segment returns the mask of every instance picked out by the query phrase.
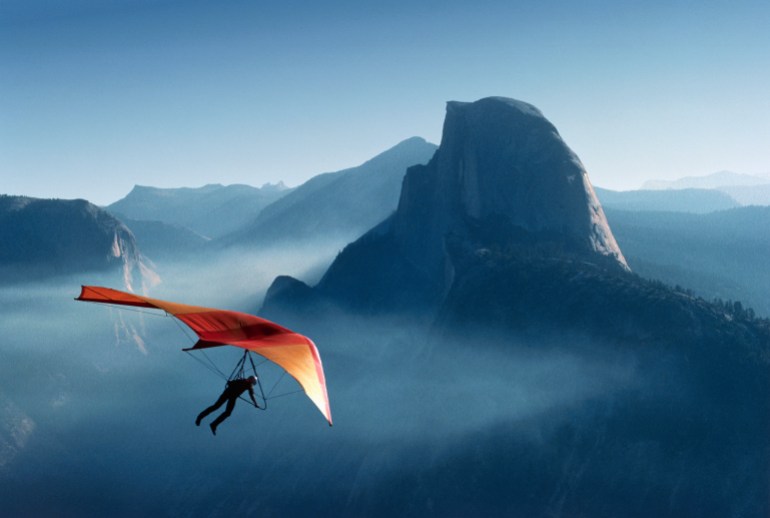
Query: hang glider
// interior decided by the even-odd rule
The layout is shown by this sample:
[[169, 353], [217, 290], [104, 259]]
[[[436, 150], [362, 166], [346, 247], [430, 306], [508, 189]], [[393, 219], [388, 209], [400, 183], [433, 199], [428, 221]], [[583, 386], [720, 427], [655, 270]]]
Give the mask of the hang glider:
[[189, 351], [224, 346], [235, 346], [258, 354], [281, 367], [299, 383], [306, 395], [316, 406], [331, 426], [332, 420], [324, 373], [320, 356], [315, 344], [308, 338], [260, 317], [240, 312], [195, 306], [141, 296], [109, 288], [93, 286], [82, 286], [82, 291], [76, 300], [114, 305], [129, 306], [162, 310], [186, 324], [199, 338], [196, 345], [184, 351]]

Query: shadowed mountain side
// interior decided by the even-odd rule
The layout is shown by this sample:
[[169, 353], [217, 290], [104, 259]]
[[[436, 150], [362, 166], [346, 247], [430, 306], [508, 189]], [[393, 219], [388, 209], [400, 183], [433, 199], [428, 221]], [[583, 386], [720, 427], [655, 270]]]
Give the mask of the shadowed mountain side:
[[[409, 336], [393, 367], [402, 369], [405, 380], [389, 380], [395, 386], [408, 385], [413, 377], [446, 378], [457, 385], [455, 397], [443, 393], [448, 384], [432, 380], [435, 394], [414, 395], [426, 406], [439, 405], [416, 416], [405, 406], [397, 408], [419, 423], [445, 411], [461, 423], [482, 409], [496, 408], [500, 415], [538, 400], [539, 394], [531, 388], [502, 398], [479, 381], [500, 376], [511, 388], [523, 383], [523, 376], [493, 357], [502, 352], [521, 362], [528, 355], [545, 360], [553, 354], [567, 354], [582, 362], [606, 361], [595, 373], [605, 376], [622, 372], [626, 363], [633, 366], [632, 382], [624, 382], [616, 392], [601, 391], [575, 405], [557, 406], [531, 420], [518, 419], [447, 438], [447, 444], [414, 448], [407, 461], [393, 462], [370, 453], [356, 478], [357, 483], [343, 514], [418, 516], [425, 515], [504, 514], [534, 516], [682, 516], [693, 512], [700, 516], [767, 516], [770, 455], [766, 440], [770, 430], [770, 321], [757, 319], [741, 307], [716, 305], [633, 274], [599, 267], [541, 245], [534, 247], [510, 243], [505, 247], [465, 248], [450, 241], [449, 249], [456, 266], [456, 276], [429, 337]], [[404, 318], [391, 318], [391, 332], [336, 310], [305, 285], [284, 277], [280, 282], [283, 293], [271, 293], [275, 300], [285, 302], [283, 319], [327, 344], [360, 343], [360, 354], [383, 361], [395, 352], [378, 349], [376, 338], [406, 327]], [[547, 378], [549, 387], [592, 382], [589, 374], [565, 375], [554, 363]], [[327, 353], [327, 362], [341, 369], [346, 360]]]
[[133, 274], [150, 274], [144, 264], [133, 234], [124, 224], [102, 209], [84, 200], [54, 200], [2, 195], [0, 202], [0, 282], [21, 282], [47, 276], [93, 271], [120, 270], [127, 286]]
[[198, 188], [160, 188], [137, 185], [126, 197], [108, 206], [109, 211], [129, 219], [138, 220], [160, 221], [168, 224], [184, 226], [201, 235], [210, 238], [219, 237], [233, 231], [259, 214], [262, 209], [290, 192], [284, 185], [280, 183], [276, 185], [267, 184], [260, 188], [244, 185], [229, 185], [211, 184]]
[[133, 233], [142, 250], [143, 254], [153, 259], [184, 256], [201, 252], [210, 240], [184, 226], [166, 223], [159, 221], [135, 220], [118, 216]]
[[437, 317], [436, 329], [447, 331], [488, 328], [512, 332], [544, 332], [556, 328], [568, 332], [584, 333], [593, 338], [632, 344], [638, 348], [664, 343], [671, 346], [700, 348], [702, 340], [714, 340], [722, 346], [732, 345], [716, 354], [730, 355], [739, 354], [756, 359], [765, 354], [769, 345], [768, 321], [755, 319], [750, 313], [713, 304], [684, 292], [677, 291], [657, 281], [650, 281], [629, 273], [612, 274], [593, 265], [569, 258], [538, 257], [534, 254], [524, 255], [509, 251], [487, 252], [483, 254], [469, 255], [463, 259], [463, 266]]
[[[770, 481], [770, 450], [767, 446], [767, 434], [770, 430], [770, 321], [758, 319], [739, 305], [713, 304], [629, 273], [611, 273], [581, 261], [514, 252], [485, 250], [483, 254], [469, 254], [456, 260], [458, 274], [437, 319], [434, 332], [449, 339], [460, 337], [475, 345], [501, 343], [516, 335], [537, 345], [545, 337], [576, 354], [584, 354], [579, 344], [587, 340], [610, 355], [626, 351], [635, 356], [641, 379], [639, 389], [610, 400], [596, 401], [575, 413], [570, 425], [563, 426], [549, 447], [535, 452], [509, 446], [510, 458], [518, 459], [507, 468], [513, 478], [541, 480], [532, 491], [550, 491], [557, 479], [561, 488], [547, 497], [548, 507], [535, 511], [544, 502], [532, 497], [532, 492], [517, 492], [516, 505], [529, 504], [533, 515], [571, 515], [580, 511], [592, 516], [612, 516], [621, 508], [625, 516], [677, 516], [699, 509], [698, 516], [721, 516], [739, 514], [762, 516], [767, 513], [766, 487]], [[551, 472], [540, 467], [528, 472], [537, 461], [564, 467]], [[590, 498], [597, 487], [603, 488], [601, 498]], [[656, 488], [653, 497], [642, 488]], [[451, 467], [458, 470], [468, 458]], [[716, 479], [703, 473], [720, 473]]]
[[705, 213], [738, 207], [739, 203], [728, 194], [720, 191], [704, 189], [656, 190], [617, 191], [595, 188], [596, 193], [605, 211], [611, 209], [633, 211], [663, 211], [697, 213]]
[[346, 309], [366, 313], [395, 312], [399, 313], [424, 312], [440, 303], [444, 287], [419, 265], [403, 259], [409, 255], [392, 231], [393, 216], [347, 247], [339, 254], [317, 286], [316, 293]]
[[762, 184], [764, 185], [748, 186], [723, 186], [718, 189], [726, 193], [743, 205], [770, 205], [770, 184]]
[[[767, 459], [762, 427], [758, 427], [749, 404], [741, 402], [739, 410], [724, 404], [706, 410], [696, 401], [680, 394], [682, 386], [670, 387], [675, 395], [628, 393], [612, 398], [590, 400], [580, 408], [565, 409], [533, 422], [514, 421], [461, 438], [437, 451], [413, 451], [416, 469], [402, 469], [380, 460], [385, 476], [368, 486], [359, 480], [354, 493], [348, 500], [349, 515], [386, 516], [500, 516], [683, 517], [766, 516]], [[735, 427], [715, 428], [708, 421], [718, 416], [734, 418]], [[526, 437], [521, 430], [529, 431], [538, 438]], [[661, 369], [658, 374], [675, 374]], [[756, 456], [753, 447], [764, 453]]]
[[[355, 491], [346, 499], [349, 515], [455, 515], [476, 514], [540, 516], [767, 516], [770, 456], [770, 321], [758, 319], [740, 304], [712, 303], [629, 272], [586, 178], [573, 173], [580, 163], [555, 140], [553, 128], [530, 106], [507, 100], [480, 100], [481, 112], [463, 113], [467, 105], [450, 106], [441, 147], [428, 165], [409, 168], [397, 212], [341, 252], [315, 289], [288, 278], [277, 280], [266, 298], [264, 311], [293, 323], [302, 321], [307, 333], [329, 343], [362, 343], [361, 355], [385, 356], [393, 352], [370, 345], [382, 333], [360, 315], [377, 315], [395, 330], [432, 320], [430, 336], [406, 335], [399, 368], [430, 379], [440, 394], [432, 401], [462, 423], [478, 408], [490, 408], [500, 416], [539, 399], [530, 386], [495, 400], [503, 386], [480, 387], [474, 380], [499, 377], [513, 388], [527, 375], [504, 362], [534, 356], [549, 367], [548, 385], [554, 387], [620, 374], [630, 364], [633, 376], [571, 403], [553, 405], [530, 422], [520, 419], [458, 433], [455, 442], [433, 450], [414, 447], [409, 465], [370, 455], [357, 474]], [[575, 373], [555, 368], [554, 355], [568, 355], [578, 363], [596, 365], [596, 371]], [[533, 131], [505, 133], [505, 113]], [[436, 416], [433, 407], [412, 415], [416, 423]], [[719, 229], [714, 215], [678, 214], [683, 218], [705, 218]], [[659, 213], [627, 212], [641, 220]], [[428, 391], [413, 394], [418, 401], [432, 397]]]
[[413, 137], [402, 142], [359, 166], [341, 171], [322, 174], [314, 177], [284, 197], [264, 209], [254, 221], [244, 225], [237, 231], [220, 239], [221, 243], [229, 245], [271, 244], [294, 240], [333, 239], [352, 240], [383, 220], [395, 210], [405, 171], [409, 166], [427, 162], [435, 152], [436, 146], [418, 137]]
[[607, 215], [632, 268], [642, 276], [661, 280], [672, 285], [680, 285], [694, 290], [706, 299], [742, 300], [764, 315], [770, 315], [770, 268], [766, 259], [770, 256], [770, 207], [742, 207], [735, 209], [705, 214], [690, 214], [667, 212], [633, 212], [607, 209]]
[[290, 276], [283, 275], [276, 278], [267, 290], [266, 297], [275, 300], [281, 301], [282, 308], [292, 308], [293, 314], [308, 314], [321, 313], [326, 309], [330, 307], [327, 302], [321, 297], [308, 285]]

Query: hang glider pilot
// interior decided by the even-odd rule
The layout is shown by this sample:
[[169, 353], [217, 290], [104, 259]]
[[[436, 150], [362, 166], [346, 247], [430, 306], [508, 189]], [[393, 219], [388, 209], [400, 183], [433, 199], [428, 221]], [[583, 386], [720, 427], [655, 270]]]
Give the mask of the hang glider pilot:
[[235, 379], [227, 382], [226, 388], [215, 403], [201, 412], [196, 419], [196, 425], [200, 426], [201, 420], [219, 408], [227, 401], [227, 405], [225, 411], [214, 420], [210, 425], [211, 431], [215, 436], [218, 425], [230, 416], [238, 398], [247, 390], [254, 405], [258, 407], [255, 397], [253, 386], [258, 382], [256, 376], [252, 375], [245, 379], [241, 378]]

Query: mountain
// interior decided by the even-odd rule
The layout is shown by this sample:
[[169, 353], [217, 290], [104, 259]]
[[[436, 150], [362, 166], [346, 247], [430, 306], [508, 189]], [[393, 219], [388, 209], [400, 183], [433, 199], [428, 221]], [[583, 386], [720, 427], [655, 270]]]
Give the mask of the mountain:
[[[412, 389], [402, 399], [398, 423], [465, 422], [489, 410], [501, 418], [423, 456], [430, 460], [402, 470], [394, 462], [388, 480], [377, 479], [380, 490], [350, 495], [346, 501], [362, 514], [421, 515], [421, 511], [444, 515], [487, 514], [533, 516], [767, 516], [770, 455], [767, 434], [770, 424], [770, 324], [736, 301], [711, 303], [688, 292], [630, 272], [579, 162], [536, 108], [517, 101], [491, 97], [472, 103], [449, 103], [441, 146], [429, 164], [408, 169], [397, 212], [342, 251], [316, 288], [287, 277], [278, 278], [268, 292], [263, 312], [281, 317], [328, 344], [357, 343], [360, 357], [373, 356], [370, 370], [357, 370], [356, 398], [367, 397], [363, 376], [386, 387], [387, 393], [368, 394], [367, 400], [390, 405], [389, 395], [404, 384]], [[571, 395], [590, 386], [590, 396], [544, 404], [548, 393], [529, 383], [530, 372], [514, 365], [543, 365], [550, 390]], [[522, 417], [518, 411], [544, 403], [537, 416]], [[592, 367], [577, 373], [555, 359]], [[355, 366], [352, 358], [335, 351], [334, 360]], [[746, 222], [757, 214], [735, 210], [736, 218]], [[426, 337], [409, 329], [416, 322], [429, 330]], [[393, 337], [386, 348], [377, 339], [381, 335]], [[627, 212], [640, 219], [659, 213]], [[683, 218], [706, 218], [714, 215], [678, 214]], [[431, 501], [430, 506], [416, 510], [415, 502]]]
[[19, 282], [47, 276], [97, 271], [121, 270], [126, 284], [129, 288], [132, 276], [151, 274], [144, 263], [133, 234], [126, 226], [106, 211], [84, 200], [35, 199], [27, 197], [1, 195], [0, 203], [0, 280], [7, 282]]
[[411, 306], [436, 307], [453, 282], [453, 263], [448, 251], [448, 242], [471, 241], [491, 232], [502, 232], [521, 242], [535, 243], [614, 268], [626, 270], [627, 265], [613, 237], [581, 162], [562, 140], [554, 126], [535, 108], [519, 101], [496, 97], [470, 103], [448, 102], [441, 145], [428, 164], [410, 167], [404, 180], [397, 212], [344, 250], [331, 266], [317, 287], [319, 292], [347, 306], [370, 310], [403, 309]]
[[186, 227], [202, 236], [213, 238], [227, 234], [253, 218], [264, 208], [291, 191], [281, 183], [275, 185], [267, 184], [260, 188], [243, 185], [229, 185], [211, 184], [198, 188], [158, 188], [137, 185], [127, 196], [107, 207], [110, 212], [127, 219], [157, 221]]
[[[0, 495], [4, 513], [11, 516], [110, 515], [120, 508], [133, 515], [379, 516], [676, 517], [769, 517], [770, 457], [770, 324], [737, 303], [711, 304], [687, 292], [629, 273], [617, 255], [591, 241], [607, 226], [559, 225], [559, 192], [534, 200], [515, 225], [516, 210], [493, 198], [497, 188], [478, 188], [466, 194], [448, 187], [458, 168], [426, 165], [404, 183], [410, 218], [396, 235], [394, 216], [355, 243], [367, 263], [351, 261], [338, 267], [380, 284], [373, 296], [404, 297], [400, 307], [362, 298], [363, 309], [344, 302], [356, 285], [341, 286], [338, 298], [287, 277], [276, 278], [267, 308], [282, 300], [295, 316], [279, 322], [312, 337], [321, 353], [336, 425], [331, 429], [288, 377], [259, 363], [260, 378], [272, 400], [266, 413], [242, 404], [216, 437], [194, 425], [195, 415], [223, 390], [219, 378], [205, 369], [229, 371], [239, 353], [212, 350], [205, 365], [179, 365], [185, 334], [167, 320], [73, 303], [72, 281], [1, 291], [3, 358], [0, 367]], [[420, 294], [418, 281], [437, 280], [395, 246], [416, 227], [438, 230], [424, 221], [446, 223], [440, 255], [447, 266], [444, 289], [428, 308], [431, 318], [415, 322], [418, 311], [393, 314]], [[195, 277], [176, 289], [202, 304], [229, 288]], [[538, 159], [538, 140], [523, 132], [522, 163], [547, 163], [555, 157]], [[136, 323], [127, 336], [147, 339], [144, 354], [120, 344], [121, 327]], [[728, 224], [749, 231], [763, 219], [742, 208]], [[252, 285], [245, 269], [225, 272], [241, 285]], [[470, 185], [487, 185], [471, 169], [462, 169]], [[484, 152], [491, 163], [500, 151], [490, 146]], [[412, 273], [415, 285], [398, 278], [400, 273]], [[622, 245], [611, 210], [607, 218]], [[502, 138], [499, 149], [511, 144], [501, 127]], [[636, 212], [632, 217], [649, 218], [658, 213]], [[339, 311], [335, 304], [369, 312]], [[580, 210], [564, 217], [580, 220]], [[532, 221], [550, 224], [541, 231]], [[311, 305], [326, 311], [302, 311]]]
[[[627, 273], [612, 273], [582, 262], [503, 251], [468, 257], [463, 271], [448, 294], [433, 328], [446, 342], [460, 341], [480, 355], [496, 349], [525, 350], [534, 356], [557, 351], [587, 360], [601, 358], [610, 362], [598, 375], [616, 372], [627, 362], [634, 363], [634, 382], [615, 394], [603, 394], [567, 411], [566, 424], [545, 444], [534, 446], [507, 441], [504, 427], [486, 441], [477, 441], [477, 455], [498, 459], [496, 469], [487, 471], [470, 456], [444, 468], [471, 473], [475, 480], [493, 480], [493, 471], [506, 473], [517, 497], [502, 497], [532, 507], [526, 515], [647, 516], [682, 516], [694, 511], [700, 516], [767, 516], [766, 486], [770, 461], [766, 431], [770, 425], [768, 389], [770, 385], [770, 321], [757, 319], [739, 303], [712, 304], [683, 291]], [[570, 383], [555, 367], [553, 383]], [[518, 488], [531, 482], [534, 487], [527, 491]], [[601, 498], [590, 498], [601, 487]], [[521, 394], [525, 400], [537, 394]], [[716, 479], [704, 474], [720, 473]]]
[[604, 209], [610, 208], [631, 211], [663, 211], [701, 213], [705, 213], [737, 207], [741, 205], [727, 193], [715, 190], [703, 189], [653, 190], [615, 191], [599, 188], [594, 189]]
[[607, 215], [617, 239], [634, 271], [645, 277], [661, 280], [672, 285], [685, 286], [707, 299], [742, 300], [763, 315], [770, 315], [770, 271], [766, 259], [770, 254], [770, 207], [741, 207], [707, 214], [690, 214], [670, 212], [634, 212], [607, 208]]
[[336, 239], [344, 242], [354, 239], [392, 213], [395, 208], [405, 171], [410, 166], [427, 162], [436, 150], [436, 146], [418, 137], [412, 137], [378, 155], [359, 166], [337, 172], [321, 174], [316, 176], [264, 209], [254, 220], [221, 240], [228, 244], [260, 244], [284, 242], [293, 240]]

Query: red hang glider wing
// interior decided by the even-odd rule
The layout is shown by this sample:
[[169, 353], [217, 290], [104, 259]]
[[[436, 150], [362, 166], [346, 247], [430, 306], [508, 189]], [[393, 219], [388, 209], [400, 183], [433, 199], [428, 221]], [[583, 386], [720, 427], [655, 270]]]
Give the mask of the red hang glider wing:
[[331, 425], [332, 421], [322, 362], [315, 344], [308, 338], [260, 317], [244, 313], [189, 305], [155, 299], [108, 288], [92, 286], [83, 286], [80, 296], [76, 300], [100, 303], [160, 309], [179, 319], [193, 330], [200, 339], [193, 349], [230, 345], [240, 347], [257, 353], [280, 366], [299, 382], [308, 398], [315, 404]]

